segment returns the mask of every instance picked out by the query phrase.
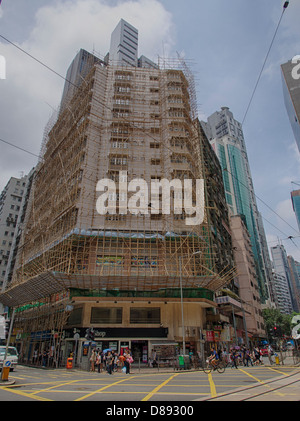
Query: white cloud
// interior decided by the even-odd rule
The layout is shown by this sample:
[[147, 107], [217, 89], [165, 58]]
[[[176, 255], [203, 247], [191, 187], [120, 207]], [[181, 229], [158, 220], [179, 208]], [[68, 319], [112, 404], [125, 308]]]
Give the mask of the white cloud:
[[290, 198], [288, 199], [287, 199], [278, 203], [276, 207], [276, 211], [278, 215], [280, 215], [282, 219], [283, 219], [287, 222], [293, 226], [295, 225], [295, 214], [292, 207], [292, 202]]
[[[172, 17], [158, 0], [127, 0], [116, 2], [110, 2], [103, 0], [73, 0], [71, 1], [58, 1], [38, 9], [35, 16], [35, 23], [28, 36], [29, 37], [17, 45], [65, 77], [68, 66], [80, 48], [99, 53], [103, 56], [108, 52], [110, 43], [110, 35], [121, 18], [125, 19], [139, 30], [139, 55], [143, 54], [156, 61], [158, 55], [162, 55], [162, 47], [168, 55], [174, 46]], [[35, 153], [39, 153], [44, 128], [51, 113], [51, 107], [57, 107], [61, 97], [64, 81], [15, 47], [1, 40], [0, 45], [1, 53], [5, 56], [7, 64], [7, 80], [1, 81], [0, 110], [0, 138], [18, 145]], [[10, 176], [19, 176], [19, 171], [29, 171], [36, 162], [34, 158], [9, 146], [1, 144], [0, 166], [1, 170], [0, 191], [4, 187]]]

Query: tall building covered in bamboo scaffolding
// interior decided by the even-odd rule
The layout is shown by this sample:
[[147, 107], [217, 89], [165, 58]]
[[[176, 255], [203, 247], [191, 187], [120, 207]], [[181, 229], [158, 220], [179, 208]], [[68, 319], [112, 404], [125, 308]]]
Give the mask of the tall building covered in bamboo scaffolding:
[[[171, 352], [167, 345], [177, 343], [180, 350], [185, 338], [188, 349], [199, 350], [200, 329], [205, 329], [206, 308], [215, 308], [214, 295], [220, 288], [231, 283], [234, 278], [234, 272], [228, 216], [219, 164], [211, 159], [210, 146], [198, 121], [193, 78], [183, 59], [169, 60], [155, 64], [143, 56], [137, 61], [134, 48], [137, 32], [123, 20], [121, 31], [134, 60], [125, 62], [107, 57], [103, 61], [82, 50], [75, 59], [77, 64], [84, 55], [85, 67], [80, 77], [67, 80], [60, 112], [44, 140], [43, 155], [36, 169], [28, 214], [12, 283], [0, 298], [5, 304], [15, 308], [15, 329], [25, 359], [32, 360], [34, 351], [48, 348], [53, 358], [75, 351], [78, 363], [85, 359], [86, 330], [93, 328], [94, 342], [99, 349], [110, 348], [119, 350], [130, 346], [135, 356], [147, 361], [154, 348], [166, 356]], [[193, 219], [196, 208], [200, 214], [200, 220]]]

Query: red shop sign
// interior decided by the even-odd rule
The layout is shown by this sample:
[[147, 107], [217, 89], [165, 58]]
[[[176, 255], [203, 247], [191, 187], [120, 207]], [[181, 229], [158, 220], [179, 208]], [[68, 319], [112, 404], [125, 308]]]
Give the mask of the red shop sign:
[[213, 342], [214, 342], [214, 331], [212, 330], [207, 330], [206, 333], [206, 341]]

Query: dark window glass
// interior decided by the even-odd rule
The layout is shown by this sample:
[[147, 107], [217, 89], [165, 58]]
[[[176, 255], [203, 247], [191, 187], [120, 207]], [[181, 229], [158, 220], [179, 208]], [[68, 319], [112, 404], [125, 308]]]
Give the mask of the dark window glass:
[[93, 307], [91, 313], [91, 324], [121, 324], [122, 322], [122, 308], [113, 307], [113, 308], [104, 308]]
[[130, 311], [130, 323], [135, 324], [155, 324], [160, 323], [160, 308], [131, 308]]

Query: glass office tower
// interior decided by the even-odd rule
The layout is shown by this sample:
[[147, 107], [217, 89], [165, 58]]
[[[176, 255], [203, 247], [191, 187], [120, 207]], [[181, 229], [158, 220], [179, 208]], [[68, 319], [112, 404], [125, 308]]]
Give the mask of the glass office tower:
[[221, 110], [216, 112], [209, 117], [207, 122], [202, 122], [203, 126], [215, 152], [219, 159], [223, 170], [223, 176], [226, 198], [229, 207], [233, 215], [244, 215], [252, 246], [252, 251], [254, 256], [256, 273], [260, 292], [261, 301], [264, 302], [269, 298], [269, 288], [272, 277], [272, 269], [264, 231], [262, 228], [261, 216], [258, 210], [252, 180], [243, 133], [241, 124], [234, 118], [232, 113], [228, 107], [222, 107]]
[[296, 60], [291, 60], [281, 65], [282, 75], [283, 88], [284, 100], [286, 108], [290, 122], [299, 151], [300, 151], [300, 82], [299, 65]]
[[299, 230], [300, 230], [300, 188], [299, 190], [295, 190], [291, 192], [291, 196], [293, 207], [293, 209], [295, 213]]

